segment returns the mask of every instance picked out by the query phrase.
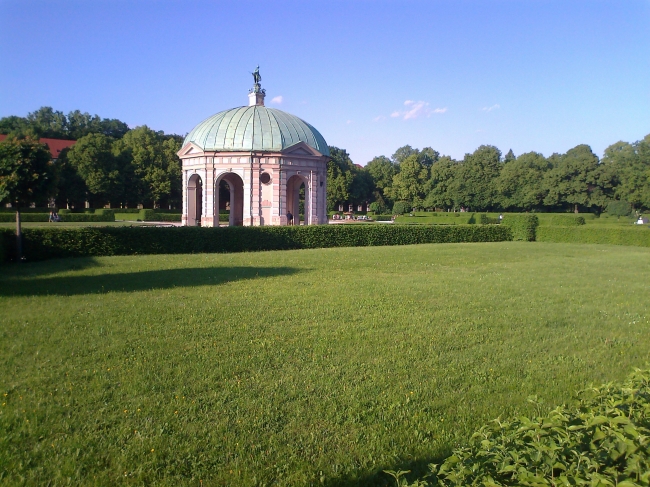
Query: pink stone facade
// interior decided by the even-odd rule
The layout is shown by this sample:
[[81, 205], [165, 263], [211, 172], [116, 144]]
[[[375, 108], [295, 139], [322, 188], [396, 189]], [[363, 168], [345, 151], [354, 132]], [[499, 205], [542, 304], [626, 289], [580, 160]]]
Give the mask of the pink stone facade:
[[304, 219], [301, 224], [315, 225], [327, 223], [326, 202], [326, 179], [328, 158], [304, 142], [300, 142], [280, 152], [205, 152], [190, 141], [177, 153], [182, 160], [183, 180], [183, 225], [212, 227], [219, 225], [219, 187], [222, 180], [226, 181], [230, 189], [230, 225], [258, 226], [267, 225], [287, 225], [287, 212], [295, 215], [297, 225], [300, 186], [305, 184]]

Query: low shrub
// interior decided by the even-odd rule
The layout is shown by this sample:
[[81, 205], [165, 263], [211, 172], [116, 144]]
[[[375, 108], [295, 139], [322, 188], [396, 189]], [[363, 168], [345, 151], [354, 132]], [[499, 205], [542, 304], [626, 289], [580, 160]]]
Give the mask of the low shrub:
[[[463, 225], [445, 226], [355, 225], [316, 225], [303, 226], [203, 228], [197, 227], [90, 227], [71, 229], [51, 228], [25, 229], [23, 236], [23, 252], [27, 260], [33, 261], [61, 257], [156, 254], [258, 251], [338, 247], [401, 245], [431, 243], [490, 242], [512, 240], [512, 232], [505, 226], [467, 226]], [[12, 231], [3, 230], [4, 243], [13, 249]]]
[[480, 214], [478, 218], [480, 224], [499, 224], [501, 220], [497, 217], [499, 216], [495, 217], [490, 216], [487, 214]]
[[399, 216], [396, 220], [397, 223], [412, 223], [434, 225], [453, 225], [472, 224], [477, 223], [473, 213], [465, 212], [460, 213], [452, 213], [437, 215], [434, 212], [427, 215], [421, 216], [417, 214], [414, 216], [407, 215]]
[[[431, 464], [432, 476], [438, 478], [430, 485], [447, 486], [503, 486], [520, 485], [529, 486], [558, 485], [623, 486], [630, 487], [650, 484], [650, 371], [637, 370], [622, 384], [608, 384], [579, 393], [577, 407], [558, 407], [546, 415], [530, 419], [523, 417], [512, 420], [496, 420], [477, 431], [471, 438], [468, 446], [457, 449], [438, 467]], [[412, 485], [427, 486], [427, 480], [421, 480]], [[404, 473], [387, 472], [394, 476]]]
[[[20, 214], [21, 216], [21, 222], [47, 222], [49, 218], [49, 213], [25, 213], [21, 210]], [[12, 213], [0, 213], [0, 222], [16, 222], [16, 216], [15, 211]]]
[[372, 215], [371, 218], [376, 221], [392, 221], [393, 215], [385, 214], [375, 214], [377, 215]]
[[392, 212], [395, 215], [402, 215], [411, 211], [413, 206], [409, 203], [404, 201], [398, 201], [396, 202], [395, 202], [393, 207]]
[[156, 211], [154, 221], [173, 222], [181, 222], [182, 220], [182, 215], [179, 213], [158, 213], [156, 209]]
[[[49, 214], [52, 209], [47, 207], [42, 207], [28, 208], [20, 207], [21, 216], [24, 213], [45, 213]], [[11, 213], [15, 215], [16, 209], [15, 207], [7, 207], [3, 205], [0, 208], [0, 213]]]
[[607, 244], [635, 246], [650, 247], [650, 229], [644, 226], [617, 227], [603, 226], [590, 226], [581, 227], [571, 226], [561, 227], [541, 226], [537, 230], [537, 241], [546, 242], [571, 243], [584, 243]]
[[573, 225], [577, 226], [581, 225], [585, 225], [586, 221], [584, 215], [564, 214], [547, 214], [539, 217], [539, 221], [540, 225], [545, 226], [551, 225], [552, 226], [568, 226]]
[[156, 221], [156, 214], [154, 210], [152, 209], [141, 209], [139, 212], [138, 216], [138, 220], [145, 221]]
[[510, 229], [514, 240], [527, 241], [536, 241], [536, 230], [539, 223], [537, 215], [528, 214], [518, 215], [506, 214], [501, 222], [501, 226], [504, 226]]

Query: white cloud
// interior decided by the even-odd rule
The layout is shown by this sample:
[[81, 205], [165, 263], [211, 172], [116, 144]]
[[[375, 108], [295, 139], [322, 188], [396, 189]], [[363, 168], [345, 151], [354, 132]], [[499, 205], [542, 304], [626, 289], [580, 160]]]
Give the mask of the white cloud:
[[279, 95], [281, 96], [277, 96], [271, 99], [271, 103], [277, 104], [281, 104], [283, 101], [283, 96]]
[[373, 119], [374, 122], [378, 122], [386, 119], [386, 117], [382, 115], [381, 115], [379, 116], [378, 116], [374, 118]]
[[495, 105], [488, 107], [484, 107], [480, 110], [488, 112], [501, 108], [499, 104], [495, 104]]
[[351, 124], [352, 122], [352, 120], [348, 120], [347, 119], [346, 124]]
[[[405, 110], [401, 111], [395, 111], [391, 113], [390, 117], [395, 118], [401, 118], [405, 120], [420, 118], [425, 117], [429, 117], [434, 113], [439, 113], [441, 114], [447, 112], [447, 107], [431, 109], [430, 102], [409, 100], [404, 101]], [[378, 116], [375, 120], [376, 121], [380, 120]]]

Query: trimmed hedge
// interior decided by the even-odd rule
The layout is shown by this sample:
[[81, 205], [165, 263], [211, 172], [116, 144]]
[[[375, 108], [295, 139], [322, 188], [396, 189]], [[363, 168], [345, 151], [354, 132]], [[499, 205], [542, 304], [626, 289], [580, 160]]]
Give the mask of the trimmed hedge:
[[[34, 208], [20, 207], [21, 216], [24, 213], [45, 213], [49, 214], [52, 209], [47, 207], [36, 207]], [[0, 213], [11, 213], [15, 215], [16, 210], [15, 207], [7, 207], [3, 205], [0, 208]]]
[[556, 215], [544, 216], [539, 218], [540, 225], [545, 226], [551, 225], [552, 226], [568, 226], [575, 225], [573, 226], [585, 225], [586, 221], [584, 216], [580, 215], [570, 215], [554, 214]]
[[500, 224], [501, 220], [497, 217], [492, 217], [487, 214], [480, 214], [479, 217], [479, 223], [482, 224]]
[[650, 247], [650, 229], [644, 226], [634, 227], [612, 227], [612, 228], [600, 226], [567, 226], [563, 227], [541, 226], [537, 230], [536, 241], [545, 242], [570, 243], [584, 243], [607, 244]]
[[[24, 213], [21, 209], [21, 222], [47, 222], [49, 218], [49, 213]], [[16, 222], [16, 216], [15, 211], [12, 213], [0, 213], [0, 222]]]
[[179, 213], [160, 213], [156, 212], [155, 215], [155, 220], [153, 221], [174, 222], [181, 222], [182, 220], [182, 215]]
[[536, 241], [536, 231], [539, 224], [538, 218], [536, 215], [528, 214], [519, 215], [505, 214], [500, 226], [504, 226], [510, 229], [514, 240], [525, 241]]
[[[401, 245], [432, 243], [489, 242], [513, 240], [509, 228], [502, 226], [473, 226], [469, 225], [439, 226], [355, 225], [317, 225], [305, 226], [203, 228], [197, 227], [91, 227], [72, 229], [25, 229], [23, 236], [23, 252], [27, 260], [32, 261], [63, 257], [151, 254], [173, 254], [280, 250], [338, 247]], [[4, 229], [1, 234], [6, 248], [10, 253], [15, 244], [14, 233]]]
[[[73, 213], [62, 210], [58, 212], [62, 222], [110, 222], [115, 221], [115, 216], [113, 210], [107, 209], [99, 209], [91, 213]], [[21, 222], [49, 222], [49, 213], [23, 213], [21, 209]], [[13, 213], [0, 213], [0, 222], [15, 222], [15, 212]]]

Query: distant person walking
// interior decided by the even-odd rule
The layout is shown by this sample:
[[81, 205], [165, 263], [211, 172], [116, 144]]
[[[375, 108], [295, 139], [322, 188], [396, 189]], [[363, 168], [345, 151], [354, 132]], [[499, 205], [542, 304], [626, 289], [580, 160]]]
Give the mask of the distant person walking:
[[291, 212], [287, 212], [287, 224], [289, 225], [293, 225], [293, 218], [294, 218]]

